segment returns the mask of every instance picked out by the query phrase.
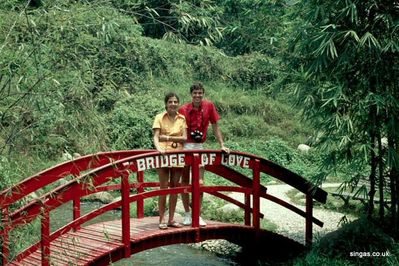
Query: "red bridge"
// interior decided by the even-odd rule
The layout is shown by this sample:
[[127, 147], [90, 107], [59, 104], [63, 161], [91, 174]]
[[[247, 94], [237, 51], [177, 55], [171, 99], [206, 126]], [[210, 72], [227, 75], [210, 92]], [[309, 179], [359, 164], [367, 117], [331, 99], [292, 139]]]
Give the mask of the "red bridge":
[[[261, 214], [260, 209], [260, 199], [264, 198], [279, 204], [304, 217], [305, 237], [307, 244], [312, 242], [312, 224], [323, 226], [322, 222], [312, 216], [313, 200], [325, 203], [327, 194], [298, 175], [270, 161], [247, 153], [233, 152], [228, 155], [215, 150], [187, 151], [162, 155], [152, 150], [133, 150], [129, 151], [104, 152], [86, 156], [63, 163], [41, 172], [0, 193], [0, 204], [2, 211], [2, 225], [0, 229], [0, 235], [2, 243], [2, 265], [106, 265], [144, 250], [165, 245], [181, 243], [193, 243], [211, 239], [225, 239], [258, 252], [285, 254], [289, 252], [300, 252], [305, 247], [296, 241], [261, 228], [260, 219], [273, 213]], [[167, 230], [158, 230], [158, 217], [144, 217], [144, 202], [147, 198], [179, 193], [192, 193], [192, 226]], [[237, 205], [243, 209], [244, 217], [244, 224], [231, 224], [214, 221], [208, 221], [207, 227], [199, 227], [200, 197], [201, 192], [207, 193]], [[176, 161], [192, 166], [192, 185], [170, 189], [158, 189], [159, 182], [144, 182], [145, 171], [159, 167], [164, 167]], [[267, 188], [261, 184], [260, 178], [262, 172], [290, 185], [306, 195], [306, 207], [304, 211], [267, 193]], [[81, 198], [97, 192], [111, 190], [119, 191], [122, 199], [106, 205], [81, 216]], [[14, 245], [24, 239], [14, 239], [21, 226], [36, 224], [41, 229], [36, 242], [19, 254]], [[50, 227], [50, 212], [71, 201], [73, 206], [73, 219], [68, 224], [51, 232]], [[205, 169], [231, 182], [232, 186], [199, 186], [199, 168], [200, 164], [205, 165]], [[90, 223], [95, 217], [116, 209], [121, 209], [121, 219], [105, 222]], [[245, 202], [242, 203], [229, 197], [226, 192], [239, 192], [245, 194]], [[45, 190], [51, 192], [43, 193], [35, 199], [26, 201], [28, 194]], [[64, 184], [54, 188], [55, 182], [61, 179], [71, 180]], [[131, 213], [131, 204], [136, 204], [137, 213]], [[248, 177], [241, 172], [250, 173]]]

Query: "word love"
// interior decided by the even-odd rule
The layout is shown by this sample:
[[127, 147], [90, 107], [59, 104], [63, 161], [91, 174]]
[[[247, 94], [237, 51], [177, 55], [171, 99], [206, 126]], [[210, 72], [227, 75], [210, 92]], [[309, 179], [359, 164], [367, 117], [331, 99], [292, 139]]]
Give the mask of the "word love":
[[[249, 164], [250, 158], [242, 155], [226, 154], [221, 154], [221, 158], [220, 162], [222, 165], [231, 166], [239, 166], [243, 168], [249, 168]], [[216, 157], [217, 159], [217, 155], [214, 153], [207, 154], [203, 153], [205, 154], [201, 154], [201, 164], [204, 165], [213, 165], [217, 162]]]
[[234, 166], [239, 166], [243, 168], [249, 168], [249, 164], [250, 158], [242, 155], [237, 155], [229, 154], [231, 155], [223, 154], [222, 153], [221, 164], [225, 165]]

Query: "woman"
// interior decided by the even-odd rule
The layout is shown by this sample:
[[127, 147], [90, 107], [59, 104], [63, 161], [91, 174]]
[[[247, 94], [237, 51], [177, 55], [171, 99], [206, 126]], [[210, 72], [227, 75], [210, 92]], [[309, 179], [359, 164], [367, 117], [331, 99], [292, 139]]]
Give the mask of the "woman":
[[[153, 127], [154, 136], [153, 140], [155, 147], [160, 153], [164, 153], [167, 151], [175, 151], [183, 149], [183, 145], [187, 138], [186, 127], [186, 121], [184, 116], [178, 113], [179, 103], [179, 97], [174, 93], [172, 92], [165, 95], [165, 101], [164, 99], [166, 111], [159, 114], [155, 117]], [[181, 227], [181, 225], [174, 221], [174, 215], [177, 199], [177, 194], [169, 195], [169, 216], [167, 224], [164, 222], [164, 218], [166, 201], [166, 196], [159, 196], [159, 229], [167, 229], [167, 227]], [[168, 183], [171, 188], [178, 186], [184, 165], [175, 165], [168, 168], [158, 168], [157, 170], [159, 177], [161, 189], [168, 188]]]

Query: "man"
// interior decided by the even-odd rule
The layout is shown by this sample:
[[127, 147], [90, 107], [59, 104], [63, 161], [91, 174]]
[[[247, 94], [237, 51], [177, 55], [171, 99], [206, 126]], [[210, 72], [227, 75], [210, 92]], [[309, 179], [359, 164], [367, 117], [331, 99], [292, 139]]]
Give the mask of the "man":
[[[215, 136], [223, 152], [229, 153], [231, 151], [226, 147], [224, 145], [223, 138], [218, 123], [220, 116], [217, 111], [215, 105], [209, 101], [203, 100], [205, 93], [204, 86], [200, 83], [195, 83], [190, 88], [190, 92], [193, 102], [185, 104], [179, 109], [179, 113], [186, 117], [187, 127], [187, 140], [184, 146], [184, 150], [199, 150], [203, 149], [203, 144], [206, 140], [207, 135], [207, 131], [209, 124], [212, 124], [212, 128]], [[192, 221], [189, 203], [189, 194], [182, 194], [182, 200], [185, 211], [183, 225], [190, 225]], [[190, 167], [185, 167], [183, 171], [182, 180], [182, 185], [185, 186], [189, 185], [190, 179]], [[203, 186], [204, 170], [203, 165], [200, 169], [200, 178], [199, 183]], [[206, 226], [205, 222], [200, 216], [199, 221], [200, 226]], [[202, 194], [201, 199], [202, 201]]]

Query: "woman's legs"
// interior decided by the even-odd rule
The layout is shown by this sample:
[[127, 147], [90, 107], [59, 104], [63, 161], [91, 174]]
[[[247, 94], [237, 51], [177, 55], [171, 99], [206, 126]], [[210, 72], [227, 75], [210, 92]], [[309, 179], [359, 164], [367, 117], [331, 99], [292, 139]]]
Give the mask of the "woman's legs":
[[[179, 185], [180, 179], [182, 174], [183, 168], [173, 168], [171, 169], [170, 182], [170, 186], [171, 188], [180, 186]], [[174, 222], [174, 216], [177, 200], [178, 195], [176, 194], [173, 194], [169, 195], [169, 218], [168, 223], [171, 224]]]
[[[160, 185], [160, 189], [163, 189], [168, 188], [169, 176], [169, 169], [167, 168], [159, 168], [158, 167], [157, 172], [159, 176]], [[166, 196], [164, 195], [160, 196], [159, 197], [159, 222], [160, 224], [164, 223], [164, 219], [166, 203]]]

